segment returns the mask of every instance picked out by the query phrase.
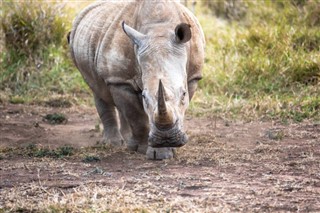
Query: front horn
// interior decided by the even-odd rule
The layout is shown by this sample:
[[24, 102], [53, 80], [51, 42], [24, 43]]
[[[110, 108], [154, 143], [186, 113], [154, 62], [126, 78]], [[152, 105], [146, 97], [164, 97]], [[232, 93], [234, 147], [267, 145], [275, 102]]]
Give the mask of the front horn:
[[165, 91], [161, 80], [159, 81], [158, 96], [158, 115], [161, 116], [165, 116], [163, 115], [167, 114], [167, 110], [165, 100]]
[[161, 80], [159, 81], [158, 96], [158, 109], [155, 120], [155, 123], [158, 129], [162, 130], [169, 129], [174, 125], [173, 123], [173, 119], [172, 112], [169, 111], [166, 105], [166, 101], [165, 99], [166, 95], [165, 93], [165, 89], [163, 85]]

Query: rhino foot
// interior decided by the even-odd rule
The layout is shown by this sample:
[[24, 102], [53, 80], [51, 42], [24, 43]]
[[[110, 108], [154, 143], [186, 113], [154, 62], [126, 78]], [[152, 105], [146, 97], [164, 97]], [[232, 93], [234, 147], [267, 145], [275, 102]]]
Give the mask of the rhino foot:
[[124, 145], [124, 140], [121, 138], [107, 139], [109, 138], [103, 138], [100, 143], [113, 146], [115, 147], [119, 147]]
[[147, 150], [148, 146], [147, 144], [141, 144], [137, 143], [133, 140], [129, 140], [129, 143], [128, 141], [127, 146], [128, 150], [133, 151], [135, 151], [142, 154], [145, 154]]
[[175, 148], [168, 147], [160, 148], [154, 148], [145, 144], [140, 144], [138, 143], [134, 140], [129, 140], [129, 143], [128, 141], [127, 146], [128, 150], [137, 152], [142, 154], [146, 154], [147, 159], [152, 160], [157, 160], [170, 159], [174, 157], [175, 149]]
[[160, 148], [153, 148], [149, 146], [146, 153], [147, 159], [152, 160], [157, 160], [170, 159], [174, 157], [174, 155], [175, 149], [173, 148], [168, 147]]

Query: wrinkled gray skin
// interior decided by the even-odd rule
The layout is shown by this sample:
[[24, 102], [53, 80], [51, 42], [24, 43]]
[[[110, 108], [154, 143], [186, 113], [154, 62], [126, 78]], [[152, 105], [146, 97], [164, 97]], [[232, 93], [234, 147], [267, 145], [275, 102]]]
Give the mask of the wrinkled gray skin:
[[164, 159], [173, 157], [173, 147], [179, 147], [187, 143], [187, 137], [184, 131], [183, 124], [184, 114], [197, 86], [197, 82], [201, 79], [201, 70], [203, 65], [205, 44], [202, 30], [197, 20], [191, 12], [178, 2], [168, 1], [146, 1], [140, 0], [129, 2], [101, 2], [93, 4], [82, 11], [75, 20], [70, 34], [69, 41], [72, 59], [93, 92], [97, 110], [104, 127], [104, 141], [113, 145], [122, 145], [126, 140], [128, 149], [145, 153], [148, 159]]

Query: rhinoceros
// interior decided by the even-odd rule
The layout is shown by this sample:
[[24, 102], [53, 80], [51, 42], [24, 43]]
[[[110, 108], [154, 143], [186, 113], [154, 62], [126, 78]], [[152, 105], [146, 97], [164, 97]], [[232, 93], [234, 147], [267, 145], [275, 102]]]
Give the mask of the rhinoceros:
[[198, 81], [202, 78], [201, 70], [203, 66], [205, 41], [203, 32], [197, 19], [188, 9], [178, 2], [170, 0], [138, 0], [134, 1], [102, 2], [95, 3], [82, 10], [75, 19], [69, 37], [70, 52], [74, 63], [93, 92], [96, 108], [104, 128], [103, 139], [106, 143], [114, 145], [121, 145], [126, 141], [128, 149], [144, 153], [148, 159], [164, 159], [173, 157], [175, 147], [180, 147], [187, 143], [187, 137], [183, 125], [185, 112], [196, 90]]

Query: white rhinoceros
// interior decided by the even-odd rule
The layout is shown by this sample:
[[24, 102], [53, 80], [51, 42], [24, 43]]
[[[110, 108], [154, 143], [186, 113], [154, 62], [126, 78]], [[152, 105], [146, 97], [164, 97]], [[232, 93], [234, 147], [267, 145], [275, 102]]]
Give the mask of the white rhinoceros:
[[126, 141], [128, 149], [146, 153], [148, 159], [163, 159], [173, 157], [173, 148], [182, 146], [188, 141], [183, 126], [184, 114], [197, 87], [197, 83], [201, 78], [201, 71], [204, 59], [204, 35], [200, 25], [196, 18], [188, 9], [178, 2], [167, 0], [135, 0], [137, 1], [102, 2], [94, 3], [83, 10], [75, 19], [69, 38], [71, 54], [74, 63], [93, 92], [97, 110], [104, 127], [104, 139], [108, 144], [119, 145]]

